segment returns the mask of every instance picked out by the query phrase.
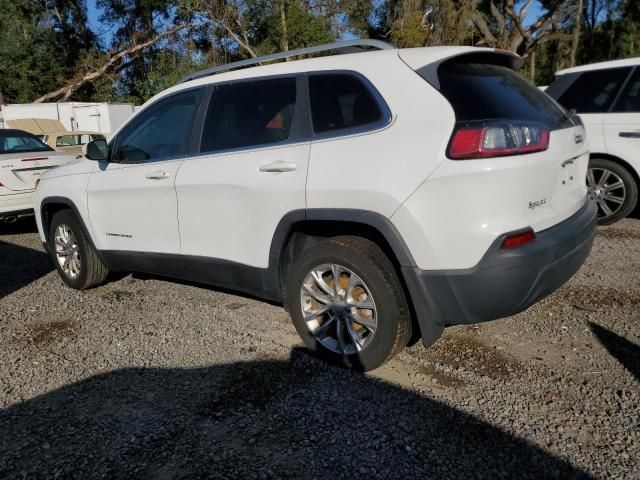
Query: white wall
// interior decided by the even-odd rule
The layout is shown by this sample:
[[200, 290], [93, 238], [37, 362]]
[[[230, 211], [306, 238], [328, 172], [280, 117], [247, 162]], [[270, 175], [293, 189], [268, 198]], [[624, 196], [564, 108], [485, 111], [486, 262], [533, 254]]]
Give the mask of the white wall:
[[67, 129], [71, 129], [71, 123], [68, 118], [67, 121], [59, 116], [58, 109], [58, 104], [54, 103], [49, 103], [47, 104], [18, 104], [4, 105], [1, 107], [5, 122], [11, 120], [29, 118], [42, 118], [47, 119], [60, 120]]
[[41, 118], [59, 120], [67, 130], [83, 130], [96, 131], [108, 135], [128, 119], [133, 113], [135, 108], [134, 104], [119, 104], [76, 102], [61, 102], [59, 103], [27, 104], [20, 104], [2, 105], [1, 110], [5, 120], [32, 118]]

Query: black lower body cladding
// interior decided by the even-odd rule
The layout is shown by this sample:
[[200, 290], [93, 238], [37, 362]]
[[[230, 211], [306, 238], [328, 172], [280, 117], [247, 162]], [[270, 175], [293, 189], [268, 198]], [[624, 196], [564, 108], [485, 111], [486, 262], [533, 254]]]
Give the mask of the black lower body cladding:
[[433, 343], [437, 337], [432, 339], [427, 332], [434, 332], [432, 336], [436, 335], [444, 326], [484, 322], [516, 314], [555, 291], [573, 276], [588, 257], [593, 243], [596, 221], [596, 206], [592, 201], [586, 201], [584, 206], [568, 219], [548, 229], [537, 233], [535, 241], [525, 246], [513, 249], [501, 249], [506, 234], [496, 239], [479, 263], [469, 270], [427, 271], [404, 266], [403, 272], [422, 330], [425, 344]]

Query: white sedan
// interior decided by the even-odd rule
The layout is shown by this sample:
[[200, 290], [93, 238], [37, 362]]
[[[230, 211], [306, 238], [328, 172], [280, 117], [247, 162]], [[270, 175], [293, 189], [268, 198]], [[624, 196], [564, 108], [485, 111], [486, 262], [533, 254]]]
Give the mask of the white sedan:
[[0, 223], [13, 223], [17, 218], [33, 214], [33, 197], [36, 181], [42, 173], [54, 167], [66, 164], [75, 159], [76, 155], [56, 151], [31, 134], [20, 130], [10, 129], [0, 129]]

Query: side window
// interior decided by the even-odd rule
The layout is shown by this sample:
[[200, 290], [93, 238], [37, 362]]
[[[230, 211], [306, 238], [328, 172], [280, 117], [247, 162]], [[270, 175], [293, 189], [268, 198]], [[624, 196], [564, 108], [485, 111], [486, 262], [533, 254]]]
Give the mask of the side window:
[[69, 135], [65, 135], [67, 136], [62, 136], [58, 137], [56, 141], [56, 145], [57, 147], [61, 147], [72, 146], [77, 144], [77, 139], [75, 136]]
[[193, 121], [197, 110], [200, 93], [198, 89], [170, 96], [156, 103], [143, 112], [126, 127], [118, 136], [116, 143], [116, 150], [113, 155], [115, 161], [132, 163], [176, 157], [186, 154], [192, 131]]
[[315, 133], [320, 133], [350, 128], [374, 123], [382, 119], [382, 112], [377, 102], [369, 90], [362, 81], [353, 75], [345, 74], [321, 74], [309, 76], [309, 87], [313, 128]]
[[640, 112], [640, 68], [636, 67], [635, 72], [626, 86], [615, 106], [613, 110], [615, 112]]
[[608, 111], [622, 84], [630, 72], [630, 68], [597, 70], [583, 73], [567, 90], [557, 101], [567, 109], [574, 109], [579, 113], [600, 113]]
[[210, 152], [222, 150], [270, 144], [287, 140], [290, 136], [296, 100], [296, 78], [282, 78], [278, 79], [247, 82], [217, 86], [205, 117], [201, 145], [201, 152]]

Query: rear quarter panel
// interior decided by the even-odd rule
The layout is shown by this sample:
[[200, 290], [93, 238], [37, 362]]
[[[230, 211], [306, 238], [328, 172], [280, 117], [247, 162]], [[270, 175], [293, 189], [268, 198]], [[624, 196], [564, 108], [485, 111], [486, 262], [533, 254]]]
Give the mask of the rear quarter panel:
[[[307, 186], [307, 208], [344, 208], [368, 210], [390, 217], [444, 159], [444, 153], [455, 122], [453, 110], [446, 100], [398, 57], [397, 51], [390, 51], [376, 57], [376, 62], [358, 62], [357, 67], [347, 64], [337, 66], [346, 70], [356, 70], [367, 78], [379, 92], [391, 110], [392, 120], [388, 126], [372, 132], [312, 141]], [[339, 57], [333, 57], [334, 63], [343, 62]]]

